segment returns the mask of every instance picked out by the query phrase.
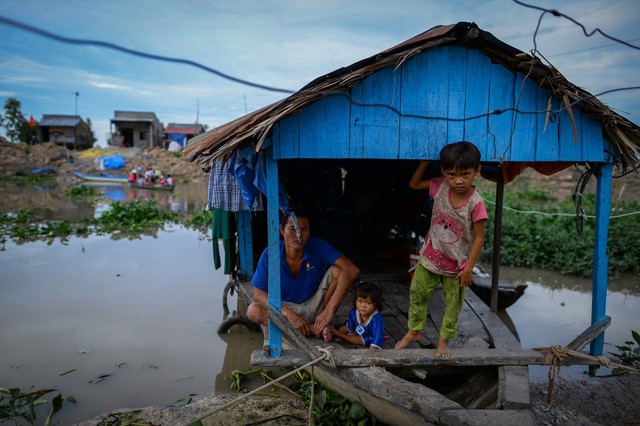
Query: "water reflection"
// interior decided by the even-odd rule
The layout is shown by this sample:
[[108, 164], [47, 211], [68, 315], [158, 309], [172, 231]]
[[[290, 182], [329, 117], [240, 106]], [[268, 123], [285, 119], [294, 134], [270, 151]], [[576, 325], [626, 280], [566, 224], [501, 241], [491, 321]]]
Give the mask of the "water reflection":
[[[555, 272], [523, 268], [501, 268], [501, 277], [507, 280], [523, 282], [529, 285], [525, 294], [507, 311], [514, 323], [523, 347], [528, 348], [567, 344], [589, 327], [591, 323], [592, 284], [591, 279], [565, 276]], [[605, 332], [605, 343], [604, 352], [618, 352], [614, 345], [620, 345], [631, 338], [631, 330], [640, 330], [638, 315], [640, 311], [640, 294], [638, 290], [640, 277], [628, 276], [610, 282], [606, 305], [606, 312], [611, 318], [611, 324]], [[582, 379], [587, 368], [580, 366], [562, 368], [562, 378]], [[546, 380], [548, 369], [543, 367], [530, 367], [530, 375], [532, 380], [540, 382]], [[608, 374], [610, 370], [600, 369], [598, 374]]]
[[135, 200], [147, 200], [156, 202], [160, 208], [182, 214], [203, 209], [206, 205], [207, 182], [195, 182], [187, 184], [177, 184], [173, 192], [133, 188], [127, 185], [119, 184], [86, 183], [81, 184], [93, 188], [97, 194], [96, 200], [82, 197], [69, 197], [65, 192], [71, 187], [63, 185], [52, 185], [44, 187], [27, 186], [8, 183], [0, 185], [0, 213], [16, 212], [21, 210], [30, 209], [39, 217], [46, 220], [77, 220], [89, 217], [98, 217], [113, 201], [124, 202]]
[[[222, 308], [222, 292], [228, 277], [212, 268], [211, 245], [202, 239], [198, 232], [175, 226], [170, 232], [160, 231], [155, 238], [143, 237], [134, 241], [114, 240], [108, 236], [94, 236], [84, 239], [72, 237], [66, 246], [56, 241], [49, 246], [41, 242], [28, 243], [18, 246], [8, 241], [8, 249], [0, 254], [0, 268], [3, 272], [0, 289], [0, 387], [41, 388], [53, 387], [79, 400], [77, 406], [68, 405], [54, 418], [62, 424], [70, 424], [118, 408], [152, 405], [166, 406], [193, 392], [199, 398], [217, 392], [230, 392], [221, 369], [227, 364], [234, 369], [247, 369], [249, 359], [236, 351], [253, 351], [246, 339], [239, 340], [239, 345], [228, 346], [217, 334]], [[112, 374], [104, 382], [90, 385], [90, 380], [102, 374]], [[260, 345], [261, 338], [256, 337], [256, 345]]]

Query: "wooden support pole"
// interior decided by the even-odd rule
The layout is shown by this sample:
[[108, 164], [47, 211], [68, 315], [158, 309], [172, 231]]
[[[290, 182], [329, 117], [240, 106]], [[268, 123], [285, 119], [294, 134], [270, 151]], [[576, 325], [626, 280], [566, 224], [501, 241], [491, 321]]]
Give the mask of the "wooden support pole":
[[492, 282], [491, 299], [490, 307], [492, 312], [497, 312], [498, 308], [499, 269], [500, 267], [500, 252], [502, 223], [502, 218], [504, 191], [504, 182], [501, 168], [499, 166], [496, 187], [496, 199], [494, 217], [494, 230], [493, 249], [492, 270], [492, 274], [491, 278]]
[[[606, 314], [606, 303], [608, 272], [608, 259], [606, 254], [611, 205], [612, 171], [613, 163], [605, 163], [600, 166], [597, 172], [596, 215], [594, 250], [594, 268], [592, 288], [592, 309], [591, 322], [594, 324], [604, 319]], [[591, 342], [590, 350], [590, 354], [598, 356], [603, 353], [604, 339], [603, 333]]]
[[[266, 162], [267, 196], [267, 212], [268, 244], [268, 301], [269, 307], [279, 313], [281, 312], [281, 292], [280, 269], [280, 253], [279, 212], [279, 207], [278, 190], [279, 186], [278, 169], [278, 163], [273, 157], [273, 148], [270, 148], [265, 151]], [[282, 348], [282, 331], [269, 320], [269, 349], [271, 357], [280, 357]]]

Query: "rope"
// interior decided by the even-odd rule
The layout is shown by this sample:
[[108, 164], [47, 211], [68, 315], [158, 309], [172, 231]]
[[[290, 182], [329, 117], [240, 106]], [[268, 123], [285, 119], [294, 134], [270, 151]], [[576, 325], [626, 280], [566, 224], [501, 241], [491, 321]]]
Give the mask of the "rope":
[[596, 361], [606, 368], [615, 368], [637, 373], [640, 373], [640, 369], [612, 362], [611, 359], [605, 356], [594, 356], [557, 345], [546, 348], [533, 348], [539, 351], [546, 350], [548, 351], [544, 362], [550, 366], [548, 375], [549, 379], [547, 402], [552, 405], [555, 403], [555, 397], [553, 392], [554, 388], [554, 382], [556, 377], [560, 378], [560, 369], [568, 357], [572, 356]]
[[549, 381], [547, 397], [547, 403], [553, 405], [555, 402], [554, 389], [555, 377], [559, 375], [561, 366], [565, 361], [568, 355], [568, 349], [560, 346], [550, 346], [544, 363], [550, 366], [548, 375]]
[[324, 360], [335, 367], [335, 362], [331, 353], [332, 347], [323, 348], [319, 347], [315, 347], [323, 354], [321, 356], [294, 370], [255, 389], [221, 406], [209, 411], [198, 417], [187, 422], [186, 424], [190, 424], [194, 422], [201, 421], [210, 416], [229, 407], [254, 394], [259, 392], [275, 383], [277, 383], [293, 375], [299, 371], [314, 365]]
[[314, 366], [311, 366], [311, 395], [309, 403], [308, 418], [308, 422], [309, 426], [314, 426], [313, 415], [313, 405], [315, 397], [315, 389], [314, 370]]

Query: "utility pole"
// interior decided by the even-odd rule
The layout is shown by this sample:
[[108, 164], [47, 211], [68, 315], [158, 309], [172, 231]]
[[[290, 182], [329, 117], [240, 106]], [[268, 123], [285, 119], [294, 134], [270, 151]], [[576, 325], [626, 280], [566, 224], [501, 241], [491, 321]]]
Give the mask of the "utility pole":
[[78, 114], [78, 100], [79, 92], [76, 91], [75, 94], [75, 116], [79, 115]]

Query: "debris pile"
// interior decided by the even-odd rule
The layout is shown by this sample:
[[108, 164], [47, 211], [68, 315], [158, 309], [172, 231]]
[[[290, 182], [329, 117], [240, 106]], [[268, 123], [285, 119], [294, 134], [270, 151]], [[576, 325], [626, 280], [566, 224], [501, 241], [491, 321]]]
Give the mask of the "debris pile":
[[70, 150], [51, 142], [42, 144], [30, 145], [23, 143], [10, 143], [0, 136], [0, 176], [19, 176], [40, 173], [44, 170], [55, 173], [59, 182], [75, 182], [77, 178], [73, 175], [74, 171], [89, 174], [98, 174], [100, 170], [96, 168], [96, 159], [102, 156], [117, 154], [121, 155], [125, 160], [125, 167], [115, 170], [105, 170], [110, 174], [127, 176], [133, 168], [141, 167], [145, 169], [149, 164], [166, 175], [171, 174], [175, 179], [192, 181], [205, 180], [208, 176], [199, 167], [180, 156], [158, 147], [141, 149], [137, 148], [122, 148], [118, 147], [94, 148], [83, 151]]

